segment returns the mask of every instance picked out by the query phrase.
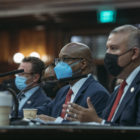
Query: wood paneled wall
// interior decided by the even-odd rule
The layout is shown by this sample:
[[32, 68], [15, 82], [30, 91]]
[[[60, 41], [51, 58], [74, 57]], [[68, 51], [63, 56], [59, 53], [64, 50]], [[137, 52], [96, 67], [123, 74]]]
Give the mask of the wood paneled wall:
[[[37, 52], [42, 56], [47, 54], [48, 60], [46, 63], [46, 65], [52, 62], [55, 57], [58, 57], [59, 52], [63, 45], [69, 41], [69, 39], [66, 33], [63, 31], [59, 29], [48, 29], [44, 28], [39, 30], [35, 28], [29, 28], [25, 29], [20, 29], [0, 31], [0, 62], [1, 66], [0, 69], [0, 73], [5, 73], [3, 72], [11, 71], [17, 68], [19, 66], [13, 62], [13, 55], [18, 52], [20, 52], [27, 56], [32, 52]], [[0, 78], [0, 82], [2, 79], [4, 78]]]

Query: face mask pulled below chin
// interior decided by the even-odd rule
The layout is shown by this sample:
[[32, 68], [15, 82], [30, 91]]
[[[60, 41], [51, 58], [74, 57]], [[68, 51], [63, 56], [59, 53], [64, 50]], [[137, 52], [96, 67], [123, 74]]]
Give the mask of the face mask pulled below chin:
[[18, 89], [21, 90], [25, 89], [27, 87], [26, 80], [27, 82], [27, 78], [25, 77], [20, 76], [16, 76], [15, 80], [15, 84]]
[[106, 53], [105, 57], [104, 62], [105, 67], [110, 74], [114, 76], [116, 76], [120, 74], [123, 69], [123, 67], [120, 67], [118, 64], [118, 59], [119, 55], [117, 55]]

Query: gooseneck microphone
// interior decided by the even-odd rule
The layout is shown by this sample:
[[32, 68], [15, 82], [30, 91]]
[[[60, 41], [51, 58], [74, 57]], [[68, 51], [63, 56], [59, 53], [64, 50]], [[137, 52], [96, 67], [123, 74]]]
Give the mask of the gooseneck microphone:
[[69, 82], [75, 80], [89, 76], [86, 74], [82, 75], [77, 75], [70, 77], [64, 78], [57, 80], [44, 80], [39, 84], [44, 85], [46, 84], [44, 83], [48, 83], [48, 84], [60, 82], [61, 83], [65, 82]]
[[19, 69], [21, 70], [16, 70], [4, 73], [0, 74], [0, 77], [5, 77], [6, 76], [15, 74], [24, 72], [24, 69]]
[[85, 75], [73, 75], [75, 76], [65, 78], [59, 79], [60, 82], [71, 81], [76, 80], [82, 78], [87, 77], [87, 74], [83, 74]]

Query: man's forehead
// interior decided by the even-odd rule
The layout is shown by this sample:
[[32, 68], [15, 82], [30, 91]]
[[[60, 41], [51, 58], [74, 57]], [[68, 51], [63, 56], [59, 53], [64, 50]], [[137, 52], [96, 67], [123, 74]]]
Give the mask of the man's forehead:
[[59, 54], [60, 59], [62, 57], [73, 57], [77, 56], [77, 52], [73, 50], [74, 51], [70, 50], [69, 51], [67, 50], [63, 50], [65, 51], [61, 51]]
[[32, 67], [32, 64], [27, 62], [22, 62], [19, 66], [18, 70], [19, 69], [24, 69], [24, 71], [30, 71]]
[[122, 33], [112, 33], [114, 34], [110, 34], [107, 41], [107, 44], [113, 43], [114, 44], [119, 44], [120, 42], [124, 42], [128, 40], [128, 34]]

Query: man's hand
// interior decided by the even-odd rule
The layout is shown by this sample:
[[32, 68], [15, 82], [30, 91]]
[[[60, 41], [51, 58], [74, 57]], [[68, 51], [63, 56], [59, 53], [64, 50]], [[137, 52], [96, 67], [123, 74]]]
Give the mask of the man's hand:
[[88, 108], [85, 108], [74, 103], [69, 103], [67, 106], [67, 108], [65, 104], [65, 106], [66, 110], [62, 110], [65, 111], [66, 111], [67, 115], [66, 120], [73, 121], [88, 122], [96, 122], [101, 123], [102, 119], [98, 117], [98, 116], [91, 102], [89, 97], [88, 96], [87, 101]]
[[57, 119], [46, 115], [40, 114], [42, 115], [37, 115], [37, 118], [41, 118], [39, 119], [43, 120], [47, 122], [50, 121], [55, 121]]

